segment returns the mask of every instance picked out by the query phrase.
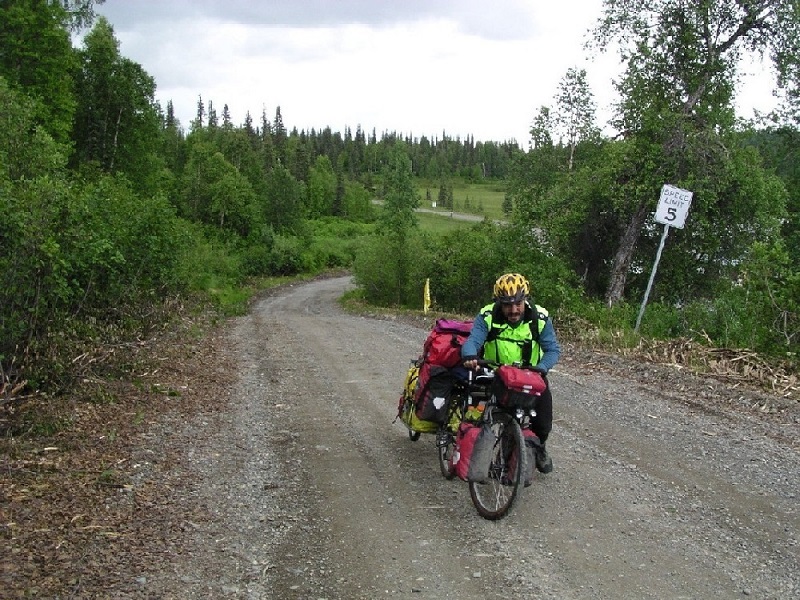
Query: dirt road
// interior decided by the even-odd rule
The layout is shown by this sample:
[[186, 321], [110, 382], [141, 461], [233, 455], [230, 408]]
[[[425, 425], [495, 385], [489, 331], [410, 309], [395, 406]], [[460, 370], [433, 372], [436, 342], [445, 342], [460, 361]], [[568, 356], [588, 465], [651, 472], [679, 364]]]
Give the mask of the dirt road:
[[346, 277], [295, 286], [257, 302], [250, 314], [235, 321], [225, 342], [239, 375], [225, 409], [214, 416], [161, 424], [159, 435], [183, 451], [173, 470], [176, 512], [184, 536], [159, 569], [141, 573], [122, 596], [172, 598], [456, 599], [484, 598], [633, 599], [656, 598], [791, 598], [800, 593], [798, 415], [796, 409], [762, 419], [747, 408], [746, 393], [735, 403], [702, 399], [702, 380], [683, 390], [661, 370], [644, 368], [632, 378], [616, 376], [603, 357], [566, 357], [551, 375], [557, 417], [549, 446], [556, 466], [553, 474], [538, 476], [506, 519], [495, 523], [481, 519], [472, 506], [466, 483], [444, 480], [439, 473], [431, 435], [411, 443], [403, 426], [392, 422], [407, 365], [418, 353], [426, 331], [397, 321], [348, 315], [338, 309], [336, 299], [351, 283]]

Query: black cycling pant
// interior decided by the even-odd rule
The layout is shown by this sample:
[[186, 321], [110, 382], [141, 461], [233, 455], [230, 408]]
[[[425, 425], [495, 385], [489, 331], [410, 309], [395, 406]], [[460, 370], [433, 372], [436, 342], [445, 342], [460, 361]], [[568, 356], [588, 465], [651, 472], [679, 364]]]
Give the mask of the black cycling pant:
[[543, 444], [549, 435], [552, 428], [553, 411], [552, 410], [552, 397], [548, 382], [548, 386], [538, 399], [535, 410], [537, 414], [531, 421], [531, 428]]

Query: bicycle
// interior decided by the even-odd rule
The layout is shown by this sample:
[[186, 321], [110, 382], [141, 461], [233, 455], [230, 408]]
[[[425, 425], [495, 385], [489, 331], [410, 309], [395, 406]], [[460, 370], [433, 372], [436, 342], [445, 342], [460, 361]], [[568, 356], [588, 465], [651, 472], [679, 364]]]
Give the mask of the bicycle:
[[[494, 437], [494, 444], [487, 473], [478, 479], [468, 481], [471, 500], [480, 515], [489, 520], [496, 520], [506, 516], [520, 496], [523, 488], [529, 485], [535, 461], [535, 453], [539, 444], [538, 439], [530, 428], [531, 419], [536, 415], [533, 399], [522, 401], [516, 407], [513, 402], [503, 406], [500, 400], [505, 400], [495, 369], [498, 365], [481, 360], [479, 364], [484, 372], [475, 378], [483, 378], [478, 387], [483, 395], [480, 401], [485, 403], [476, 424], [489, 427]], [[473, 391], [475, 384], [470, 380], [467, 387], [467, 414], [475, 398]]]
[[500, 519], [508, 513], [519, 496], [533, 467], [534, 458], [528, 451], [530, 444], [534, 445], [533, 452], [538, 441], [530, 429], [530, 421], [536, 414], [534, 409], [503, 406], [498, 402], [498, 387], [495, 382], [495, 370], [499, 365], [482, 360], [478, 362], [482, 368], [482, 372], [467, 371], [467, 379], [456, 379], [450, 399], [446, 420], [440, 423], [416, 420], [413, 402], [413, 391], [416, 384], [409, 375], [406, 382], [406, 389], [401, 397], [398, 416], [408, 429], [410, 441], [418, 441], [423, 433], [435, 433], [438, 460], [441, 474], [449, 481], [456, 476], [455, 456], [458, 432], [462, 422], [489, 427], [495, 439], [491, 460], [484, 476], [475, 481], [468, 481], [471, 499], [479, 514], [490, 521]]

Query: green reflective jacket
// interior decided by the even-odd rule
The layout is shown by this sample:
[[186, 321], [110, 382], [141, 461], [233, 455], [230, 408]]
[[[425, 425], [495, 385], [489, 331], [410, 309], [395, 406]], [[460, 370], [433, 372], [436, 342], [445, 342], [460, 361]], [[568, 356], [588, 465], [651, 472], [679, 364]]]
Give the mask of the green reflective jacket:
[[499, 306], [495, 314], [495, 302], [486, 306], [480, 311], [486, 323], [488, 332], [487, 338], [484, 344], [483, 359], [502, 364], [519, 364], [523, 366], [534, 365], [539, 361], [543, 352], [538, 342], [539, 335], [544, 328], [549, 313], [544, 308], [538, 305], [532, 307], [527, 304], [520, 324], [515, 327], [510, 326], [502, 316]]

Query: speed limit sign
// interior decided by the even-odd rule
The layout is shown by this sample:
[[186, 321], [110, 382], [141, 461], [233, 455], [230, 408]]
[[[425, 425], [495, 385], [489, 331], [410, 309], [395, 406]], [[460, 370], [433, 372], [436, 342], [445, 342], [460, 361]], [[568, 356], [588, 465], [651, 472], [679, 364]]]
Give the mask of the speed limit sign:
[[677, 228], [683, 228], [684, 226], [693, 195], [694, 194], [690, 191], [666, 184], [662, 188], [660, 198], [655, 215], [655, 220], [659, 223]]

